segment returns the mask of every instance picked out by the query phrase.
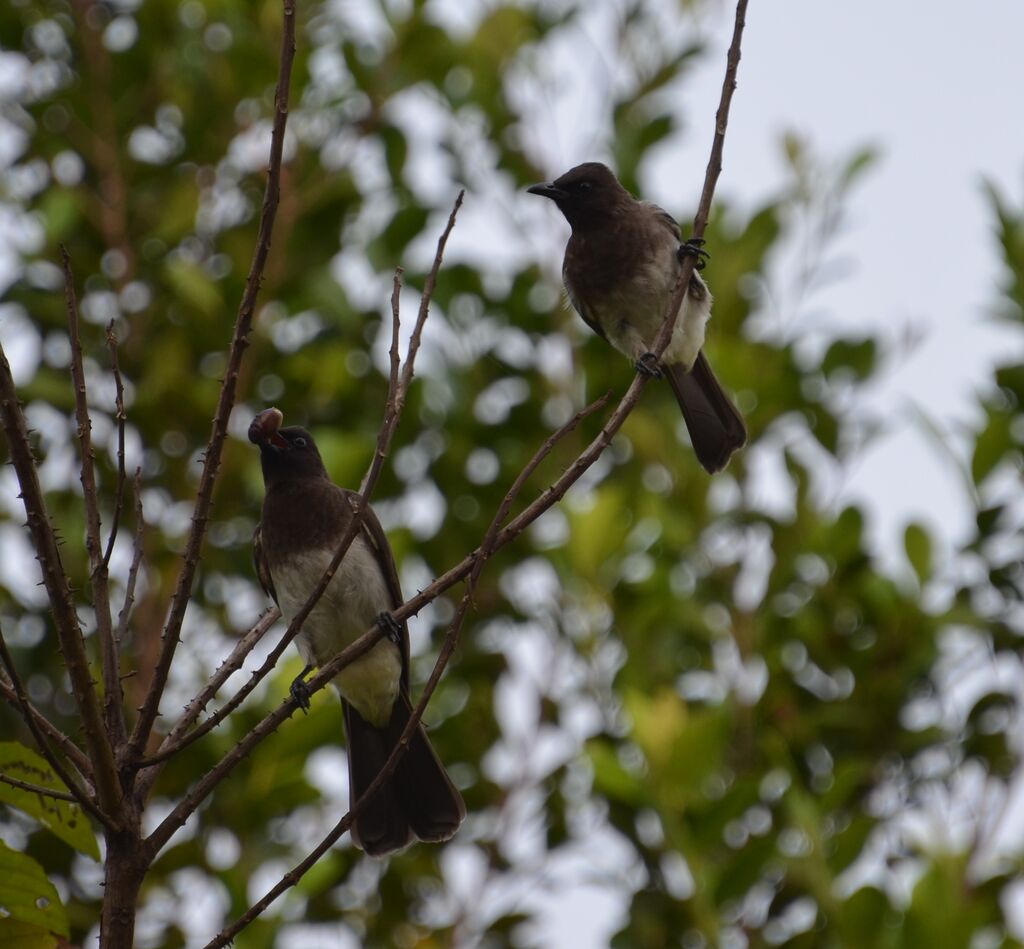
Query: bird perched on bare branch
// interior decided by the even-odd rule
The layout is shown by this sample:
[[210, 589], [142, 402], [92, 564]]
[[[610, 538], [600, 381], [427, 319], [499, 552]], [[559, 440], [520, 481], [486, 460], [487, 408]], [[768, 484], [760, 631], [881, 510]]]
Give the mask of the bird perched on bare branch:
[[[746, 428], [738, 411], [724, 391], [701, 350], [713, 298], [698, 272], [706, 255], [699, 241], [681, 242], [678, 224], [668, 213], [652, 203], [635, 199], [620, 183], [607, 166], [593, 162], [578, 165], [554, 181], [529, 187], [528, 192], [552, 199], [573, 229], [563, 258], [563, 279], [573, 307], [593, 330], [635, 362], [637, 369], [651, 376], [665, 376], [678, 400], [698, 461], [712, 474], [724, 468], [733, 452], [746, 442]], [[669, 343], [659, 363], [650, 352], [675, 289], [684, 255], [698, 258]]]
[[[303, 676], [312, 668], [324, 664], [378, 622], [389, 635], [338, 673], [333, 683], [342, 697], [348, 744], [350, 795], [353, 803], [363, 795], [394, 749], [411, 715], [409, 684], [409, 640], [406, 622], [397, 622], [389, 612], [404, 602], [389, 542], [372, 509], [366, 507], [361, 528], [319, 601], [306, 619], [294, 642], [308, 666], [291, 687], [303, 708], [310, 704]], [[311, 434], [299, 427], [282, 428], [283, 413], [272, 407], [255, 416], [247, 435], [259, 447], [266, 492], [260, 521], [254, 537], [254, 557], [259, 581], [289, 622], [300, 611], [327, 568], [358, 509], [361, 497], [332, 483]], [[465, 806], [420, 725], [414, 732], [392, 775], [358, 813], [352, 828], [354, 840], [370, 855], [382, 855], [405, 847], [415, 837], [425, 841], [444, 841], [453, 836], [465, 815]]]

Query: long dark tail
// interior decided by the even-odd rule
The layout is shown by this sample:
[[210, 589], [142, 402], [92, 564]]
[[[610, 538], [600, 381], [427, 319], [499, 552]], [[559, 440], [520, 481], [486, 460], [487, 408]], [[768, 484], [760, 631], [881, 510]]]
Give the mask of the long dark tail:
[[747, 432], [742, 417], [717, 380], [704, 353], [700, 352], [691, 371], [687, 372], [679, 365], [664, 366], [666, 376], [677, 398], [698, 460], [708, 472], [714, 473], [724, 468], [733, 452], [746, 444]]
[[[460, 794], [451, 781], [431, 745], [421, 724], [414, 732], [408, 747], [392, 776], [365, 805], [357, 816], [352, 829], [353, 838], [368, 855], [379, 856], [404, 848], [414, 836], [428, 842], [444, 841], [453, 836], [465, 815], [465, 807]], [[364, 720], [355, 709], [343, 701], [348, 744], [350, 791], [353, 802], [361, 797], [383, 766], [398, 741], [411, 713], [408, 696], [400, 695], [394, 706], [390, 722], [385, 729], [377, 729]]]

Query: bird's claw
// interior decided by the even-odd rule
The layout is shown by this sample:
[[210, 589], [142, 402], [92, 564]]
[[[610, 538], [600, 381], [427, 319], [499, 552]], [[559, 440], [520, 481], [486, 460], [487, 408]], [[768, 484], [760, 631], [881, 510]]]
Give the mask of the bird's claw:
[[645, 352], [636, 360], [635, 367], [636, 370], [649, 378], [656, 379], [662, 377], [662, 372], [658, 365], [658, 360], [654, 353], [650, 352]]
[[401, 648], [403, 639], [404, 630], [402, 625], [390, 612], [384, 611], [379, 614], [377, 618], [377, 624], [384, 633], [388, 639]]
[[677, 251], [677, 259], [681, 262], [687, 256], [694, 258], [694, 268], [697, 270], [703, 270], [710, 255], [703, 247], [705, 242], [703, 238], [694, 238], [692, 237], [681, 243]]
[[292, 697], [300, 709], [307, 714], [311, 703], [311, 692], [308, 685], [305, 680], [305, 676], [314, 668], [308, 664], [303, 670], [292, 682], [289, 690]]

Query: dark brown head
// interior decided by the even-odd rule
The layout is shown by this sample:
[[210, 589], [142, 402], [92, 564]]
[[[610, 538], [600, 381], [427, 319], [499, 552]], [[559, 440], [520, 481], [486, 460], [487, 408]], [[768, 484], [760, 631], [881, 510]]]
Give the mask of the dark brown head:
[[259, 447], [265, 485], [269, 488], [273, 482], [293, 478], [329, 478], [313, 438], [308, 431], [299, 427], [280, 427], [284, 416], [277, 408], [269, 408], [256, 415], [248, 429], [248, 439]]
[[552, 182], [535, 185], [528, 189], [528, 193], [539, 195], [553, 200], [575, 231], [606, 226], [619, 210], [630, 207], [634, 203], [634, 199], [605, 164], [589, 162], [575, 167]]

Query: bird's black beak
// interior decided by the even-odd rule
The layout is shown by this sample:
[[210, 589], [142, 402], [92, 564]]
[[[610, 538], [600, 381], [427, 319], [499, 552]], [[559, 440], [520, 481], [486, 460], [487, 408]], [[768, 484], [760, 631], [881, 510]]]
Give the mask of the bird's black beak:
[[528, 193], [537, 195], [548, 198], [556, 202], [566, 196], [566, 192], [552, 183], [546, 182], [534, 185], [526, 189]]
[[267, 447], [277, 450], [288, 449], [288, 442], [278, 433], [283, 421], [283, 413], [276, 408], [271, 407], [262, 411], [255, 416], [248, 429], [248, 437], [251, 442], [261, 447]]

